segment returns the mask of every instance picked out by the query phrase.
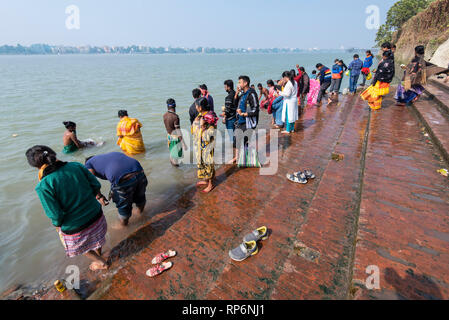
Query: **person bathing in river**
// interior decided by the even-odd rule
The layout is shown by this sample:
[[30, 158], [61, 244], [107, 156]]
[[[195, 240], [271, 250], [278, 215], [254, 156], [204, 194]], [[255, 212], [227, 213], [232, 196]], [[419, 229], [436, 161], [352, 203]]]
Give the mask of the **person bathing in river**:
[[102, 248], [106, 241], [107, 224], [101, 207], [108, 204], [107, 199], [100, 193], [101, 186], [97, 179], [81, 164], [74, 162], [63, 162], [58, 160], [55, 152], [50, 147], [37, 145], [27, 150], [26, 155], [28, 163], [39, 170], [38, 176], [39, 182], [35, 189], [40, 200], [46, 215], [50, 219], [58, 234], [68, 257], [74, 257], [80, 255], [84, 255], [93, 261], [89, 268], [94, 271], [108, 268], [107, 262], [102, 256]]
[[176, 104], [175, 100], [171, 98], [167, 100], [167, 107], [168, 111], [164, 114], [163, 119], [164, 123], [168, 136], [167, 136], [170, 155], [170, 161], [173, 166], [179, 166], [179, 160], [183, 158], [183, 148], [185, 148], [180, 126], [180, 121], [179, 117], [176, 113]]
[[[259, 91], [259, 95], [260, 107], [263, 108], [267, 109], [268, 108], [269, 98], [269, 93], [268, 89], [264, 88], [262, 84], [260, 82], [257, 86]], [[265, 97], [264, 98], [264, 99], [261, 98]]]
[[95, 176], [103, 180], [108, 180], [111, 184], [111, 190], [110, 195], [118, 210], [119, 220], [122, 227], [127, 226], [132, 215], [133, 204], [135, 203], [137, 207], [137, 214], [140, 215], [143, 213], [146, 203], [146, 190], [148, 183], [147, 178], [142, 167], [138, 161], [119, 152], [113, 152], [105, 154], [91, 157], [86, 160], [85, 167]]
[[65, 126], [66, 130], [63, 136], [63, 141], [64, 145], [63, 152], [65, 154], [69, 154], [75, 152], [80, 149], [82, 149], [86, 147], [94, 145], [94, 143], [92, 142], [83, 142], [78, 140], [76, 132], [76, 123], [69, 121], [63, 122], [64, 127]]
[[127, 110], [121, 110], [117, 113], [120, 120], [117, 126], [117, 133], [118, 139], [117, 143], [123, 151], [127, 154], [131, 155], [140, 154], [145, 152], [145, 148], [141, 131], [142, 124], [138, 120], [133, 118], [129, 118]]

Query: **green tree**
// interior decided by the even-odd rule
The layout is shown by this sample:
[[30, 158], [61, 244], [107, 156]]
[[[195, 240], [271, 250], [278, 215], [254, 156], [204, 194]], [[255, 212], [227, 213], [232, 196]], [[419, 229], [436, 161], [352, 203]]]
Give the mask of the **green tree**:
[[376, 40], [377, 44], [380, 45], [384, 42], [391, 41], [393, 33], [401, 28], [404, 23], [421, 11], [427, 8], [434, 0], [400, 0], [395, 3], [389, 10], [387, 14], [386, 22], [379, 29], [377, 33]]

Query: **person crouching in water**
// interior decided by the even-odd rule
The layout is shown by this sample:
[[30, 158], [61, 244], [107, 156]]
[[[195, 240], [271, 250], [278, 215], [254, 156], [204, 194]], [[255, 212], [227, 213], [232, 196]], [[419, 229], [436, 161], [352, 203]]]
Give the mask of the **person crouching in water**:
[[137, 214], [140, 215], [143, 213], [146, 203], [146, 190], [148, 183], [146, 176], [142, 167], [138, 161], [119, 152], [112, 152], [105, 154], [91, 157], [86, 160], [85, 167], [95, 176], [103, 180], [108, 180], [111, 184], [111, 191], [110, 195], [118, 210], [119, 218], [122, 227], [127, 226], [132, 215], [133, 203], [137, 205]]
[[129, 118], [127, 110], [121, 110], [117, 113], [120, 120], [117, 126], [117, 133], [118, 139], [117, 143], [123, 151], [127, 154], [131, 155], [140, 154], [145, 152], [145, 148], [141, 131], [142, 124], [138, 120], [133, 118]]
[[91, 271], [108, 269], [107, 262], [103, 259], [101, 250], [106, 241], [107, 224], [101, 207], [108, 204], [104, 195], [100, 193], [101, 186], [97, 179], [81, 164], [74, 162], [63, 162], [58, 160], [55, 152], [50, 147], [37, 145], [27, 150], [26, 155], [28, 163], [39, 170], [38, 176], [39, 182], [35, 188], [46, 215], [50, 219], [58, 234], [68, 257], [74, 257], [80, 255], [84, 255], [93, 261], [90, 266]]
[[197, 164], [197, 175], [200, 180], [197, 184], [197, 186], [207, 185], [207, 187], [201, 192], [208, 193], [214, 189], [213, 180], [215, 176], [214, 157], [215, 138], [218, 119], [215, 113], [211, 111], [207, 100], [203, 98], [197, 101], [197, 109], [199, 113], [192, 126], [192, 133], [194, 144], [194, 148]]
[[95, 143], [82, 142], [77, 138], [76, 129], [76, 123], [69, 121], [63, 122], [64, 127], [65, 126], [66, 130], [63, 136], [63, 142], [64, 146], [63, 151], [64, 154], [70, 154], [77, 151], [77, 150], [85, 148], [94, 144]]
[[167, 107], [168, 111], [164, 114], [163, 119], [164, 123], [168, 136], [167, 136], [170, 155], [170, 161], [173, 166], [179, 166], [179, 159], [183, 159], [183, 147], [186, 148], [185, 146], [180, 128], [180, 121], [179, 117], [176, 113], [176, 103], [174, 99], [167, 99]]

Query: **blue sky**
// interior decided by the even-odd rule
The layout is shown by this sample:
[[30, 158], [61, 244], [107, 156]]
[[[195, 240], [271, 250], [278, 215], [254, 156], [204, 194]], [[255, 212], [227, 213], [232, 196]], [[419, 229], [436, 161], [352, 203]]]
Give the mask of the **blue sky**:
[[[2, 0], [0, 4], [0, 44], [22, 44], [43, 43], [69, 45], [128, 45], [133, 44], [154, 46], [193, 47], [203, 46], [229, 48], [227, 47], [260, 48], [278, 47], [309, 48], [369, 47], [373, 44], [376, 31], [365, 28], [366, 8], [370, 5], [377, 5], [380, 10], [380, 23], [384, 22], [387, 11], [396, 0], [246, 0], [239, 1], [235, 0], [222, 1], [216, 0], [68, 0]], [[65, 26], [67, 15], [64, 10], [70, 5], [77, 5], [80, 10], [80, 30], [68, 30]]]

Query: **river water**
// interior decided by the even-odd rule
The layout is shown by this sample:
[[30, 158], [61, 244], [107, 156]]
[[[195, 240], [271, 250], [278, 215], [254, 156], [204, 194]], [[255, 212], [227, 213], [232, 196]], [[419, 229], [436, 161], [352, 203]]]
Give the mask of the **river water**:
[[[223, 80], [230, 79], [237, 81], [239, 75], [249, 75], [253, 83], [265, 83], [269, 79], [280, 79], [283, 71], [293, 69], [297, 63], [305, 67], [309, 75], [318, 61], [331, 67], [335, 58], [343, 58], [347, 65], [352, 59], [352, 53], [336, 51], [298, 54], [188, 55], [74, 55], [52, 56], [0, 56], [0, 241], [0, 292], [13, 285], [24, 284], [37, 286], [61, 275], [69, 264], [85, 265], [84, 258], [67, 259], [57, 234], [45, 214], [34, 190], [37, 181], [37, 171], [29, 166], [24, 155], [28, 148], [37, 144], [45, 144], [54, 149], [61, 160], [84, 162], [86, 156], [120, 150], [116, 144], [115, 128], [118, 121], [117, 110], [127, 109], [130, 116], [138, 118], [143, 124], [142, 132], [147, 150], [146, 154], [135, 157], [142, 163], [149, 179], [147, 194], [150, 206], [161, 205], [184, 192], [195, 180], [195, 170], [188, 165], [176, 170], [169, 165], [165, 129], [161, 117], [166, 111], [165, 101], [171, 97], [176, 99], [182, 127], [188, 129], [189, 122], [188, 109], [192, 102], [191, 91], [200, 84], [206, 83], [215, 101], [215, 111], [219, 110], [224, 103]], [[62, 155], [62, 136], [65, 129], [61, 123], [68, 120], [76, 122], [78, 135], [81, 140], [89, 138], [106, 142], [101, 148], [84, 150], [69, 156]], [[117, 231], [113, 229], [116, 223], [116, 210], [112, 204], [105, 211], [109, 226], [107, 250], [144, 222], [146, 217], [132, 222], [129, 230]], [[103, 193], [107, 193], [109, 189], [108, 183], [102, 181]], [[341, 89], [348, 87], [347, 76]], [[220, 122], [219, 129], [224, 129]]]

